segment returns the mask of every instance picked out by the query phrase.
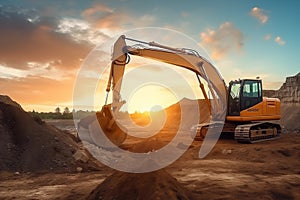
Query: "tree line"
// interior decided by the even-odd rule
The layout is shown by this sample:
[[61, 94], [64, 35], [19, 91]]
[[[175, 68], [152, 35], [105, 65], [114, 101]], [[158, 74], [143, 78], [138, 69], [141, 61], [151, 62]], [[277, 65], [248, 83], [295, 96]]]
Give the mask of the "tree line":
[[83, 111], [81, 110], [75, 111], [75, 109], [71, 110], [73, 111], [71, 112], [68, 107], [65, 107], [62, 112], [61, 110], [58, 106], [54, 111], [55, 112], [37, 112], [34, 110], [28, 113], [34, 117], [38, 117], [42, 119], [71, 119], [76, 118], [80, 119], [85, 117], [93, 113], [96, 113], [93, 111]]

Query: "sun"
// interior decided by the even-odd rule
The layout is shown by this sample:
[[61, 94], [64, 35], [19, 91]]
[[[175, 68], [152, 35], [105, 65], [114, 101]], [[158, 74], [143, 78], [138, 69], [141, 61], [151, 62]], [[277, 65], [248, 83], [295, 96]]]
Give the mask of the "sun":
[[154, 112], [159, 111], [171, 105], [172, 104], [177, 102], [178, 100], [174, 94], [171, 90], [161, 85], [148, 83], [150, 84], [140, 86], [140, 87], [135, 90], [131, 95], [127, 101], [127, 111], [130, 113], [141, 112], [139, 113], [148, 112]]

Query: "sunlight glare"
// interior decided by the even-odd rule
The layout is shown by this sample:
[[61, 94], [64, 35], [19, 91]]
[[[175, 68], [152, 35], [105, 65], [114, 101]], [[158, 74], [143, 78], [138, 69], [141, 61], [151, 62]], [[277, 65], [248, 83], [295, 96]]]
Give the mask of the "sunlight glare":
[[140, 112], [140, 113], [145, 112], [150, 112], [148, 111], [156, 112], [173, 104], [177, 102], [178, 100], [174, 94], [169, 89], [157, 84], [148, 84], [138, 88], [132, 95], [129, 99], [128, 104], [128, 111], [129, 113]]

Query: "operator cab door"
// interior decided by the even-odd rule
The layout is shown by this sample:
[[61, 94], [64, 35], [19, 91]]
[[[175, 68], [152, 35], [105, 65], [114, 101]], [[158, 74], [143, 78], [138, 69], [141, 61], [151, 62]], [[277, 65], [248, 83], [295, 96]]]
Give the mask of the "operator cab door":
[[240, 96], [241, 86], [242, 82], [240, 81], [231, 81], [229, 85], [228, 105], [228, 115], [231, 116], [239, 116], [240, 114]]
[[262, 84], [261, 80], [241, 80], [237, 81], [234, 81], [230, 82], [229, 88], [228, 105], [228, 115], [231, 116], [240, 116], [240, 112], [257, 104], [261, 102], [262, 102]]
[[246, 110], [247, 109], [261, 102], [262, 102], [262, 85], [261, 80], [244, 80], [242, 85], [243, 85], [241, 93], [241, 107], [240, 111]]

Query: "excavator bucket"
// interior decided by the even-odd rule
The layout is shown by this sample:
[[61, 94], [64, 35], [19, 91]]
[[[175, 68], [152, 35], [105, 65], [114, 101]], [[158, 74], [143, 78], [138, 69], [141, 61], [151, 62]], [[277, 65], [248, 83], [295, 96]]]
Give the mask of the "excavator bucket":
[[96, 113], [97, 119], [103, 131], [106, 136], [111, 142], [117, 146], [120, 146], [125, 140], [127, 136], [127, 134], [123, 131], [126, 130], [122, 127], [121, 129], [120, 127], [115, 120], [111, 108], [111, 104], [107, 104], [109, 105], [104, 105], [101, 110], [101, 111]]
[[114, 116], [111, 109], [111, 104], [103, 106], [100, 112], [93, 114], [81, 119], [78, 124], [78, 135], [82, 141], [85, 141], [90, 143], [95, 144], [100, 147], [106, 148], [110, 148], [114, 146], [120, 146], [125, 140], [127, 136], [125, 128], [120, 125], [115, 121]]

